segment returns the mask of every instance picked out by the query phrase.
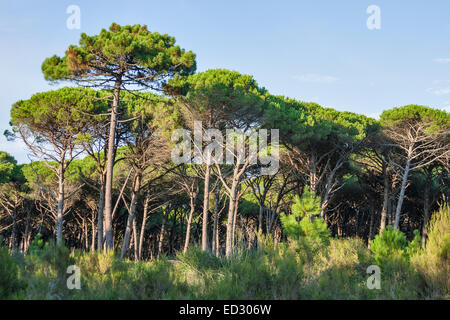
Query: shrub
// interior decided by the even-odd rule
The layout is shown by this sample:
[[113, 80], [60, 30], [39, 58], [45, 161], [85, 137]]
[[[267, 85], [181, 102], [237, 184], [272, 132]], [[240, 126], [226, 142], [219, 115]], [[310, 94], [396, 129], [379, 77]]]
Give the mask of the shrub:
[[41, 242], [40, 236], [34, 239], [34, 244], [29, 253], [25, 258], [25, 269], [23, 275], [24, 279], [28, 283], [27, 294], [28, 298], [33, 299], [63, 299], [67, 297], [69, 293], [66, 284], [67, 267], [74, 264], [74, 259], [71, 255], [68, 247], [56, 245], [53, 240], [45, 243]]
[[18, 269], [12, 258], [9, 254], [8, 249], [0, 246], [0, 299], [5, 299], [10, 298], [17, 292], [22, 288], [21, 282], [19, 281], [18, 274]]
[[419, 252], [421, 248], [422, 239], [418, 230], [414, 230], [414, 237], [412, 241], [410, 242], [409, 243], [406, 249], [406, 255], [409, 257], [411, 257]]
[[306, 266], [306, 272], [307, 276], [305, 280], [304, 297], [311, 299], [364, 299], [374, 295], [372, 291], [367, 289], [366, 284], [366, 268], [370, 265], [372, 260], [369, 251], [361, 239], [351, 238], [349, 239], [332, 239], [329, 246], [323, 247], [317, 251], [315, 256], [309, 265]]
[[424, 249], [417, 252], [411, 259], [413, 265], [421, 271], [426, 279], [428, 284], [429, 296], [433, 298], [450, 298], [450, 211], [450, 204], [443, 204], [438, 211], [434, 213], [427, 227], [428, 238]]
[[297, 195], [292, 206], [292, 214], [286, 216], [283, 212], [280, 216], [280, 219], [283, 229], [287, 236], [297, 241], [300, 237], [306, 237], [316, 239], [326, 244], [328, 244], [331, 233], [323, 219], [316, 216], [321, 212], [320, 200], [313, 192], [309, 191], [309, 187], [306, 186], [301, 198]]
[[39, 255], [44, 247], [45, 244], [40, 233], [37, 233], [30, 245], [28, 251], [29, 254], [35, 255]]
[[177, 260], [182, 263], [186, 265], [199, 271], [202, 271], [208, 269], [212, 269], [219, 268], [222, 264], [221, 260], [215, 256], [215, 255], [208, 251], [204, 251], [200, 248], [196, 246], [197, 247], [192, 247], [185, 253], [180, 252], [177, 256]]
[[117, 269], [120, 269], [120, 266], [121, 262], [116, 253], [112, 250], [108, 250], [107, 252], [97, 254], [98, 269], [97, 269], [100, 274], [104, 275], [108, 273], [112, 272]]
[[399, 257], [403, 256], [407, 241], [404, 233], [398, 230], [394, 230], [392, 226], [389, 226], [379, 234], [372, 240], [370, 248], [374, 255], [375, 261], [379, 264], [383, 264], [387, 260], [394, 257]]
[[204, 290], [199, 292], [200, 296], [197, 298], [206, 299], [295, 299], [300, 297], [300, 293], [302, 274], [302, 269], [296, 257], [295, 251], [290, 248], [288, 244], [282, 244], [270, 248], [265, 246], [264, 250], [252, 251], [248, 251], [227, 261], [223, 266], [206, 275]]
[[124, 275], [122, 286], [127, 288], [131, 295], [131, 299], [178, 299], [183, 298], [184, 291], [179, 288], [177, 281], [175, 277], [171, 263], [164, 259], [160, 259], [150, 262], [130, 262]]
[[384, 231], [375, 237], [371, 244], [371, 250], [374, 255], [375, 262], [381, 267], [382, 271], [381, 284], [382, 289], [376, 296], [385, 299], [418, 299], [422, 298], [426, 295], [425, 288], [425, 280], [422, 275], [410, 264], [410, 259], [421, 252], [421, 237], [417, 230], [414, 231], [414, 239], [408, 243], [405, 234], [398, 230], [394, 230], [392, 226], [388, 226]]

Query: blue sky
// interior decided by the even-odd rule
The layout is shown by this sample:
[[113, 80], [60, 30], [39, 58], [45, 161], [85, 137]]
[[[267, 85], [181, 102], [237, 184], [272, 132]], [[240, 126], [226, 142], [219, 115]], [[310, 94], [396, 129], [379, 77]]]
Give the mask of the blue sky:
[[[325, 106], [376, 117], [382, 110], [413, 103], [449, 110], [450, 102], [450, 1], [360, 0], [272, 1], [236, 0], [220, 1], [203, 0], [139, 1], [20, 1], [0, 1], [0, 40], [3, 46], [0, 55], [0, 132], [8, 128], [10, 106], [16, 101], [29, 98], [33, 93], [56, 88], [44, 80], [40, 68], [42, 61], [53, 54], [63, 55], [68, 45], [78, 43], [80, 33], [95, 34], [113, 22], [121, 24], [147, 24], [150, 30], [173, 35], [180, 46], [197, 54], [198, 71], [214, 68], [226, 68], [253, 75], [260, 85], [266, 87], [271, 93], [283, 95], [305, 101], [313, 101]], [[9, 142], [0, 136], [0, 149], [12, 153], [19, 162], [28, 162], [25, 148], [19, 141]], [[81, 11], [81, 29], [72, 31], [65, 26], [68, 16], [66, 10], [69, 5], [78, 5]], [[365, 24], [370, 15], [365, 11], [369, 5], [377, 5], [381, 10], [381, 30], [369, 30]]]

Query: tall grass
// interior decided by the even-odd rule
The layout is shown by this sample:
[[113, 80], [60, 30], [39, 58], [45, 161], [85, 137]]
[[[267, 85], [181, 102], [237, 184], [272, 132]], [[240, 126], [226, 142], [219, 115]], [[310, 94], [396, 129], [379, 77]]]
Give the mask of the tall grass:
[[421, 271], [425, 278], [428, 290], [428, 298], [441, 298], [450, 299], [450, 205], [444, 204], [438, 211], [434, 213], [427, 227], [428, 238], [425, 247], [411, 257], [412, 263], [417, 269]]
[[[311, 237], [303, 237], [276, 244], [268, 238], [260, 237], [258, 248], [250, 250], [239, 245], [230, 259], [218, 257], [197, 247], [192, 247], [185, 253], [179, 253], [170, 260], [165, 257], [151, 262], [121, 260], [115, 252], [95, 253], [70, 252], [67, 248], [56, 246], [52, 243], [35, 245], [26, 257], [10, 256], [5, 248], [0, 250], [0, 298], [25, 299], [449, 299], [449, 262], [450, 236], [449, 207], [445, 206], [434, 214], [428, 227], [428, 240], [425, 248], [416, 247], [421, 239], [416, 239], [405, 247], [405, 243], [399, 246], [393, 235], [380, 235], [378, 246], [372, 246], [372, 253], [361, 239], [332, 239], [327, 243]], [[68, 265], [78, 265], [81, 272], [81, 289], [69, 290], [66, 285]], [[369, 289], [366, 284], [368, 277], [367, 268], [374, 264], [379, 265], [381, 272], [381, 289]], [[395, 244], [395, 250], [403, 254], [385, 254], [386, 244]]]

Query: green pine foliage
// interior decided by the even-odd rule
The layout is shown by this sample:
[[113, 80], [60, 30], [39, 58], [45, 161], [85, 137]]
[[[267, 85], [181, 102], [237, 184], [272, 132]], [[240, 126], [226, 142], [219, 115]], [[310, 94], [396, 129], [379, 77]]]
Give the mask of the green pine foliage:
[[394, 230], [393, 226], [389, 226], [379, 234], [372, 240], [371, 245], [371, 250], [373, 253], [376, 261], [381, 264], [385, 260], [394, 257], [401, 257], [404, 253], [406, 247], [407, 241], [405, 234], [398, 230]]
[[404, 233], [399, 230], [394, 230], [393, 226], [388, 226], [385, 230], [376, 236], [374, 240], [372, 240], [370, 248], [374, 255], [376, 262], [382, 265], [387, 261], [395, 258], [402, 259], [408, 259], [412, 256], [420, 251], [421, 247], [421, 237], [418, 230], [414, 230], [414, 237], [412, 241], [408, 242]]
[[294, 203], [292, 206], [292, 212], [289, 216], [283, 213], [280, 215], [280, 219], [283, 229], [287, 236], [292, 239], [297, 240], [302, 237], [306, 237], [320, 241], [328, 244], [331, 234], [325, 222], [322, 218], [317, 216], [320, 212], [320, 199], [306, 186], [301, 198], [298, 196], [294, 199]]

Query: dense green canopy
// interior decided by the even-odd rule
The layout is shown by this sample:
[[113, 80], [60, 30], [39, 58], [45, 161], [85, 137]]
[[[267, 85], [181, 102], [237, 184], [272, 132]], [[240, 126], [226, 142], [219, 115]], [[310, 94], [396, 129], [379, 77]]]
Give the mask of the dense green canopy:
[[97, 35], [89, 36], [82, 32], [78, 47], [74, 45], [70, 46], [63, 57], [53, 56], [45, 60], [42, 65], [42, 69], [45, 79], [50, 81], [65, 80], [96, 82], [96, 84], [113, 80], [117, 77], [121, 77], [123, 82], [135, 85], [145, 85], [152, 84], [156, 90], [158, 83], [176, 74], [189, 75], [196, 70], [195, 55], [190, 51], [186, 51], [175, 45], [175, 39], [167, 34], [160, 34], [156, 32], [150, 32], [145, 25], [121, 26], [113, 22], [109, 30], [104, 29]]

